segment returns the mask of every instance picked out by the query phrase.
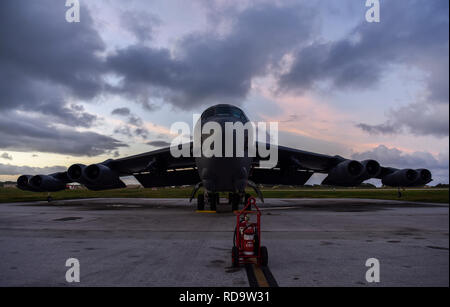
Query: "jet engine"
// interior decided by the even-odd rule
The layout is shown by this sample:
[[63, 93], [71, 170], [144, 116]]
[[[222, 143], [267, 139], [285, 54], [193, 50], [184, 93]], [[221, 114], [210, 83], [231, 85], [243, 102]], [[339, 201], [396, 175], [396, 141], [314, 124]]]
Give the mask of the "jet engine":
[[34, 189], [39, 191], [52, 192], [60, 191], [65, 189], [66, 183], [63, 181], [50, 175], [37, 175], [32, 177], [29, 180], [29, 185]]
[[99, 190], [117, 188], [122, 188], [126, 186], [120, 179], [119, 175], [114, 171], [107, 166], [103, 164], [93, 164], [83, 168], [82, 174], [83, 172], [82, 178], [85, 178], [89, 183], [85, 185], [90, 189]]
[[432, 181], [432, 176], [431, 172], [427, 169], [419, 169], [415, 170], [418, 172], [418, 176], [417, 180], [410, 186], [422, 186]]
[[83, 171], [86, 166], [83, 164], [74, 164], [70, 166], [67, 171], [67, 175], [70, 180], [81, 183], [83, 183], [87, 180], [84, 180], [83, 175]]
[[94, 164], [87, 166], [83, 164], [74, 164], [70, 166], [67, 172], [67, 176], [73, 181], [78, 182], [82, 184], [91, 190], [101, 190], [127, 187], [120, 179], [118, 174], [103, 163]]
[[332, 169], [330, 171], [325, 179], [322, 184], [328, 185], [349, 186], [358, 184], [363, 181], [360, 178], [364, 175], [365, 169], [363, 164], [357, 161], [353, 160], [346, 160], [341, 162], [336, 166]]
[[382, 184], [384, 185], [396, 187], [405, 187], [414, 185], [418, 178], [419, 178], [419, 174], [416, 170], [410, 169], [402, 169], [393, 172], [387, 175], [382, 178]]
[[379, 163], [377, 161], [373, 160], [365, 160], [360, 163], [364, 166], [364, 171], [362, 175], [361, 176], [361, 182], [368, 179], [377, 177], [380, 173], [381, 171], [381, 167]]
[[21, 175], [17, 180], [17, 187], [22, 190], [28, 191], [32, 191], [36, 192], [38, 190], [36, 190], [30, 186], [29, 181], [33, 176], [31, 175]]

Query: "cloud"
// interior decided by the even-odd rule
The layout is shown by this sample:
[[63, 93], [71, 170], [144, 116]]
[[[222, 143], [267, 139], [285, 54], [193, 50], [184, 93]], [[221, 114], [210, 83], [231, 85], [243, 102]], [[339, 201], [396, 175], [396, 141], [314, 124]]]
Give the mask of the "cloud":
[[121, 134], [130, 137], [134, 136], [133, 135], [130, 128], [127, 126], [122, 126], [115, 128], [114, 133], [117, 134]]
[[387, 134], [410, 133], [416, 135], [431, 135], [437, 137], [448, 136], [449, 126], [448, 108], [449, 100], [449, 51], [448, 38], [449, 34], [448, 1], [412, 0], [406, 7], [398, 1], [390, 1], [382, 3], [382, 17], [380, 23], [375, 24], [364, 21], [357, 25], [344, 38], [333, 41], [319, 40], [303, 48], [299, 48], [293, 56], [293, 62], [290, 68], [278, 78], [278, 91], [301, 93], [326, 85], [333, 91], [375, 89], [384, 75], [399, 65], [418, 69], [423, 72], [423, 90], [420, 96], [414, 98], [404, 106], [390, 109], [387, 113], [387, 119], [384, 123], [370, 124], [366, 122], [357, 124], [357, 127], [371, 134]]
[[[139, 136], [145, 139], [149, 136], [149, 131], [144, 127], [144, 123], [142, 119], [138, 116], [132, 113], [129, 108], [124, 107], [122, 108], [118, 108], [112, 111], [111, 114], [119, 115], [128, 117], [128, 122], [127, 120], [128, 125], [122, 125], [118, 127], [114, 130], [114, 133], [121, 134], [130, 137], [134, 136]], [[131, 126], [135, 128], [131, 128]]]
[[5, 152], [1, 155], [0, 154], [0, 158], [6, 159], [8, 160], [12, 160], [13, 158], [11, 155]]
[[147, 139], [149, 133], [147, 129], [143, 127], [139, 127], [134, 130], [134, 134], [141, 137], [145, 139]]
[[179, 40], [173, 52], [165, 48], [154, 48], [139, 44], [120, 49], [107, 57], [106, 64], [109, 70], [123, 78], [120, 85], [111, 87], [111, 91], [128, 96], [141, 103], [144, 107], [151, 108], [161, 99], [181, 108], [186, 109], [207, 103], [224, 102], [240, 103], [250, 90], [252, 81], [256, 77], [264, 75], [276, 67], [283, 56], [295, 47], [309, 39], [314, 31], [315, 16], [308, 7], [299, 5], [286, 7], [271, 5], [259, 5], [250, 7], [229, 17], [231, 26], [229, 33], [220, 35], [214, 31], [190, 33]]
[[74, 129], [58, 127], [44, 121], [38, 117], [24, 115], [13, 112], [0, 114], [0, 148], [28, 152], [44, 152], [66, 154], [77, 156], [94, 156], [110, 152], [119, 148], [128, 146], [113, 138], [93, 132], [80, 132]]
[[394, 125], [387, 123], [375, 125], [372, 125], [361, 123], [355, 126], [371, 134], [393, 134], [398, 132], [399, 131], [399, 127], [395, 127]]
[[445, 137], [449, 135], [449, 105], [428, 105], [421, 103], [414, 103], [406, 106], [395, 109], [388, 112], [388, 119], [385, 123], [373, 125], [362, 123], [355, 125], [359, 128], [371, 134], [396, 134], [406, 130], [407, 131], [415, 135], [431, 135], [437, 137]]
[[386, 73], [392, 70], [395, 65], [403, 65], [416, 68], [424, 72], [423, 82], [424, 90], [423, 98], [415, 98], [404, 107], [391, 109], [388, 113], [388, 120], [384, 123], [372, 125], [362, 122], [356, 126], [372, 134], [392, 134], [406, 132], [418, 135], [448, 136], [449, 70], [448, 72], [449, 56], [448, 34], [449, 36], [448, 1], [435, 1], [416, 0], [410, 1], [406, 7], [396, 0], [382, 3], [382, 16], [380, 24], [373, 24], [362, 21], [346, 36], [339, 40], [326, 42], [318, 41], [304, 48], [300, 48], [294, 56], [294, 60], [290, 69], [279, 77], [279, 91], [304, 92], [326, 84], [333, 90], [353, 90], [375, 88]]
[[[83, 5], [80, 6], [83, 21], [79, 23], [67, 23], [64, 18], [67, 8], [63, 2], [46, 0], [40, 1], [0, 1], [0, 45], [2, 46], [0, 54], [0, 109], [0, 147], [23, 151], [38, 151], [90, 156], [100, 154], [124, 145], [110, 137], [91, 132], [77, 132], [74, 127], [91, 128], [99, 118], [85, 111], [82, 105], [70, 101], [91, 99], [103, 91], [102, 73], [104, 69], [104, 61], [99, 54], [105, 50], [105, 45], [95, 29], [89, 13]], [[67, 128], [56, 128], [56, 124]]]
[[97, 53], [104, 51], [105, 45], [93, 26], [93, 22], [88, 11], [81, 5], [82, 23], [67, 23], [64, 18], [66, 10], [65, 4], [47, 0], [37, 2], [31, 1], [13, 0], [15, 1], [1, 1], [0, 8], [0, 43], [3, 47], [0, 58], [0, 90], [2, 94], [0, 100], [0, 108], [18, 108], [46, 112], [56, 110], [55, 116], [66, 104], [65, 99], [68, 93], [76, 97], [86, 99], [92, 98], [102, 90], [102, 81], [99, 73], [103, 68], [102, 60]]
[[114, 115], [128, 116], [130, 113], [130, 109], [125, 107], [121, 107], [123, 108], [117, 108], [112, 111], [111, 114]]
[[141, 11], [132, 11], [128, 10], [123, 12], [122, 11], [121, 21], [122, 25], [137, 38], [140, 42], [144, 42], [152, 40], [154, 32], [154, 27], [160, 25], [161, 21], [159, 17], [153, 14], [147, 12]]
[[129, 124], [137, 127], [141, 127], [143, 124], [143, 122], [141, 118], [140, 117], [133, 114], [131, 114], [128, 118], [128, 122]]
[[157, 147], [166, 147], [170, 146], [170, 143], [169, 143], [165, 141], [160, 140], [156, 140], [154, 141], [150, 141], [146, 143], [146, 144]]
[[438, 1], [414, 0], [408, 2], [407, 6], [397, 1], [383, 2], [382, 19], [378, 24], [368, 23], [364, 20], [359, 24], [345, 37], [339, 40], [327, 42], [319, 41], [299, 50], [294, 56], [294, 61], [289, 71], [282, 75], [279, 81], [281, 89], [299, 91], [309, 90], [320, 82], [328, 81], [334, 89], [354, 88], [358, 89], [376, 86], [385, 72], [392, 68], [393, 64], [405, 64], [417, 67], [428, 73], [426, 81], [431, 97], [441, 102], [448, 102], [448, 66], [442, 63], [448, 63], [448, 1]]
[[428, 152], [424, 151], [410, 153], [406, 153], [396, 148], [389, 148], [384, 145], [379, 145], [379, 146], [369, 151], [353, 154], [352, 158], [357, 160], [374, 159], [378, 161], [382, 166], [400, 168], [413, 168], [411, 169], [425, 168], [430, 169], [436, 182], [449, 182], [449, 158], [448, 153], [440, 153], [436, 158]]
[[45, 174], [49, 174], [59, 172], [63, 172], [67, 170], [67, 168], [63, 166], [38, 167], [20, 166], [8, 164], [4, 164], [0, 163], [0, 175], [20, 175], [25, 174], [30, 175]]

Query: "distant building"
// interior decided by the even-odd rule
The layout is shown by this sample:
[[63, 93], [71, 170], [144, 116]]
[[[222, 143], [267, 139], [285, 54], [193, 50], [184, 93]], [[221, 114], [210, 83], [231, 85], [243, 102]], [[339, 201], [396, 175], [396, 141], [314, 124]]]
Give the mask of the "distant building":
[[66, 185], [66, 189], [71, 190], [83, 189], [83, 186], [78, 183], [69, 183], [67, 184]]

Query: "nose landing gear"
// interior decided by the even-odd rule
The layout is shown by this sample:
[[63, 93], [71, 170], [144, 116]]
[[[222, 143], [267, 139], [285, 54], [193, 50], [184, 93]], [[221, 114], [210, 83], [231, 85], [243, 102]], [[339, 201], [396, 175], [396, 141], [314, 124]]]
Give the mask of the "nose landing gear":
[[[197, 210], [202, 211], [208, 208], [212, 211], [216, 211], [220, 201], [220, 197], [219, 193], [213, 192], [206, 192], [204, 193], [198, 193], [197, 198]], [[243, 205], [247, 204], [248, 200], [251, 196], [247, 193], [239, 192], [241, 193], [229, 193], [229, 197], [228, 202], [231, 207], [231, 211], [235, 211], [239, 210], [240, 205], [243, 204]]]
[[216, 211], [217, 207], [217, 205], [219, 202], [219, 194], [217, 193], [213, 193], [209, 192], [211, 193], [199, 193], [197, 197], [197, 210], [201, 211], [205, 210], [205, 205], [211, 209], [209, 210]]

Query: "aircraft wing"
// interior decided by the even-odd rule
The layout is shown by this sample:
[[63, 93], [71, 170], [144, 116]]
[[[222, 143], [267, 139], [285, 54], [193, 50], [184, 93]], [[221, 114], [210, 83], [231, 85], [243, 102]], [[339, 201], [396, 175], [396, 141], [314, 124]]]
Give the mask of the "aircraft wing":
[[194, 158], [188, 157], [183, 157], [177, 158], [173, 157], [170, 151], [170, 147], [168, 147], [141, 154], [118, 159], [109, 159], [100, 163], [87, 166], [82, 164], [75, 164], [69, 167], [67, 171], [48, 175], [21, 175], [17, 181], [17, 186], [22, 189], [36, 192], [41, 191], [56, 191], [64, 189], [67, 183], [72, 182], [78, 182], [84, 185], [89, 189], [94, 190], [102, 190], [118, 188], [122, 188], [126, 186], [120, 178], [124, 176], [133, 176], [145, 187], [155, 187], [197, 184], [200, 180], [197, 170], [195, 168], [195, 162]]
[[[196, 168], [195, 160], [192, 156], [175, 158], [168, 147], [137, 155], [118, 159], [110, 159], [100, 163], [87, 166], [82, 164], [74, 164], [65, 172], [46, 175], [23, 175], [18, 178], [17, 185], [21, 189], [33, 191], [56, 191], [64, 189], [68, 182], [78, 182], [93, 190], [101, 190], [126, 187], [120, 177], [127, 176], [133, 176], [145, 187], [155, 187], [189, 185], [195, 185], [201, 181]], [[249, 174], [249, 181], [263, 184], [304, 185], [313, 173], [324, 173], [328, 175], [321, 184], [339, 186], [356, 186], [368, 179], [375, 178], [380, 179], [384, 185], [397, 187], [420, 186], [431, 182], [431, 172], [426, 169], [399, 169], [381, 166], [376, 160], [357, 161], [344, 158], [340, 156], [330, 156], [282, 146], [278, 146], [278, 159], [275, 167], [269, 169], [258, 167], [260, 161], [266, 160], [258, 155], [254, 160], [254, 164]], [[267, 146], [258, 142], [257, 146]], [[190, 146], [192, 151], [192, 142]]]
[[[376, 160], [369, 160], [359, 161], [347, 159], [340, 156], [331, 156], [282, 146], [278, 146], [278, 163], [274, 168], [266, 169], [257, 167], [260, 161], [267, 160], [259, 156], [255, 159], [255, 165], [249, 178], [256, 183], [269, 184], [302, 185], [311, 177], [313, 173], [323, 173], [328, 174], [322, 183], [326, 185], [341, 186], [355, 186], [359, 185], [364, 181], [372, 178], [381, 179], [384, 185], [398, 187], [419, 186], [424, 185], [432, 181], [432, 176], [430, 171], [426, 169], [400, 169], [381, 166]], [[257, 146], [267, 146], [263, 143], [257, 143]]]

